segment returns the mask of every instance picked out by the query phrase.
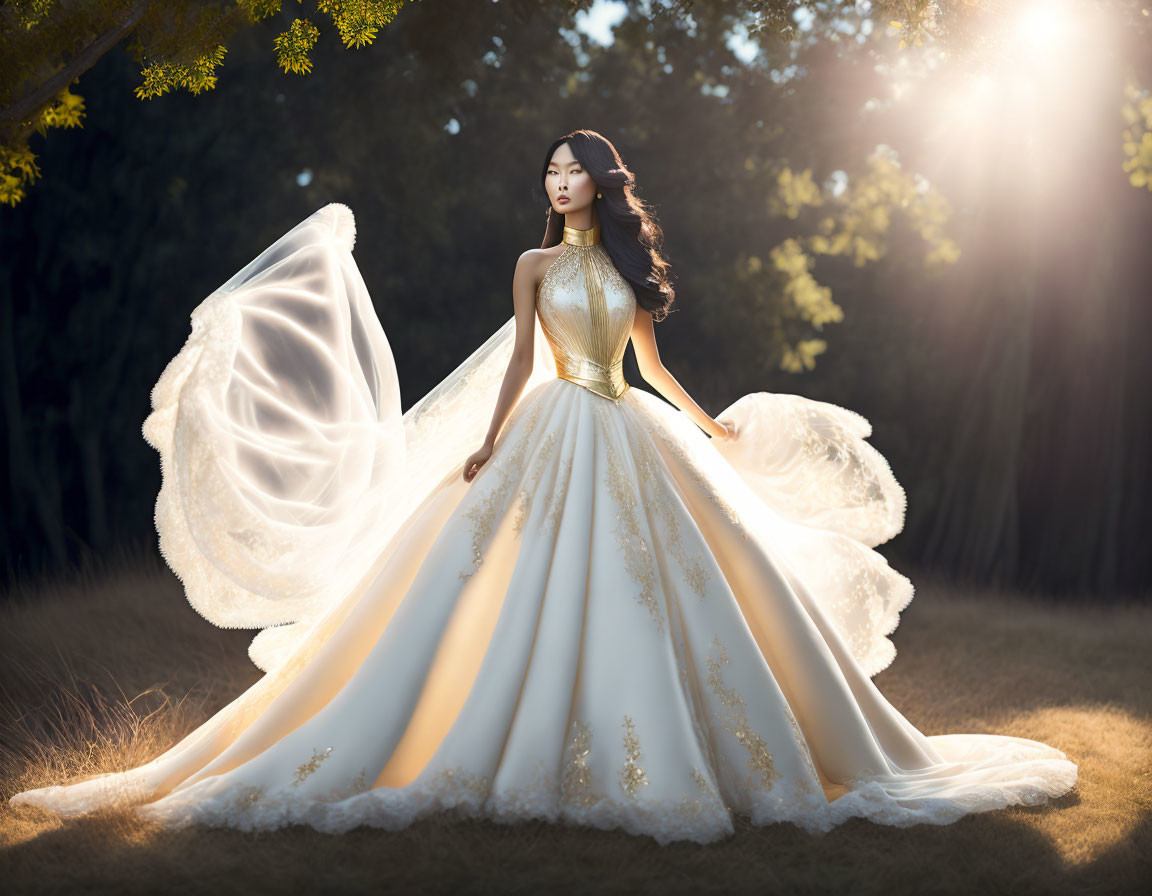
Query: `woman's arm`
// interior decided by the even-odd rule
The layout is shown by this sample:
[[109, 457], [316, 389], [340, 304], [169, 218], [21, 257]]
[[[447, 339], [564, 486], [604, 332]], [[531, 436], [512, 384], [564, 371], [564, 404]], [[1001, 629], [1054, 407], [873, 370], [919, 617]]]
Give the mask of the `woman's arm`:
[[489, 429], [482, 447], [467, 459], [462, 477], [469, 483], [491, 455], [497, 437], [533, 371], [535, 316], [535, 293], [539, 279], [540, 250], [528, 250], [518, 259], [513, 278], [513, 292], [516, 333], [513, 351], [502, 384]]
[[636, 309], [631, 338], [642, 377], [670, 402], [681, 410], [709, 435], [716, 438], [727, 438], [735, 434], [731, 424], [723, 424], [713, 419], [694, 401], [662, 363], [655, 340], [652, 314], [638, 305]]

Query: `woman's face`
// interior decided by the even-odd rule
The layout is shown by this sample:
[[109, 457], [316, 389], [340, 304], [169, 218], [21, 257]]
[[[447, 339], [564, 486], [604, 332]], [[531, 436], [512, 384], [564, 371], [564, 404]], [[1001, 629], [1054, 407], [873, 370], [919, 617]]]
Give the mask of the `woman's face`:
[[558, 213], [566, 215], [590, 207], [596, 192], [596, 183], [575, 158], [568, 143], [563, 143], [555, 151], [547, 169], [545, 181], [547, 193], [553, 209]]

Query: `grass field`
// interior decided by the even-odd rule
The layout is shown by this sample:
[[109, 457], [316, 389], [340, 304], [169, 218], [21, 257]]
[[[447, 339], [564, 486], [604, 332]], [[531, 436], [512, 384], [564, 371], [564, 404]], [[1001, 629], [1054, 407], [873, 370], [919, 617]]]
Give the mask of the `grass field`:
[[989, 893], [1136, 892], [1152, 882], [1152, 607], [1082, 602], [1061, 605], [995, 592], [976, 593], [914, 575], [919, 591], [893, 636], [899, 655], [874, 681], [899, 710], [927, 734], [988, 731], [1037, 739], [1058, 747], [1080, 766], [1077, 789], [1052, 804], [971, 815], [949, 826], [885, 827], [855, 819], [820, 837], [783, 823], [757, 829], [741, 819], [735, 837], [710, 845], [682, 843], [661, 847], [650, 838], [541, 823], [511, 825], [437, 818], [394, 833], [366, 828], [335, 837], [304, 827], [256, 834], [199, 828], [175, 832], [146, 823], [124, 810], [65, 821], [30, 806], [13, 811], [6, 799], [19, 790], [146, 763], [260, 677], [244, 654], [252, 632], [217, 630], [187, 606], [179, 583], [157, 560], [133, 561], [20, 590], [0, 605], [0, 885], [5, 894], [75, 890], [124, 893], [343, 892], [724, 892]]

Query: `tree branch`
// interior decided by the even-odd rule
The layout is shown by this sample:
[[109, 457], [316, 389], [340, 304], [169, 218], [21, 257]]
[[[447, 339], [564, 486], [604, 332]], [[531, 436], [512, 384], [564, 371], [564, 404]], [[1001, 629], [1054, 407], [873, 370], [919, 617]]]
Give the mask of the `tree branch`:
[[74, 57], [60, 70], [22, 99], [0, 112], [0, 124], [19, 126], [75, 79], [87, 71], [107, 52], [128, 34], [139, 22], [150, 5], [152, 0], [140, 0], [131, 10], [124, 22], [106, 31]]

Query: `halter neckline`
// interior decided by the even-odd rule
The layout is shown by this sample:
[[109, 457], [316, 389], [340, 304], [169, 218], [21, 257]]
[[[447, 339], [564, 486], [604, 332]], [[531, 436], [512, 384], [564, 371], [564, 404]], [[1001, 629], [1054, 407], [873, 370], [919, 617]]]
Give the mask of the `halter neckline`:
[[565, 225], [563, 229], [563, 242], [570, 245], [585, 246], [591, 246], [599, 243], [601, 232], [599, 223], [595, 223], [592, 228], [585, 230], [576, 229]]

